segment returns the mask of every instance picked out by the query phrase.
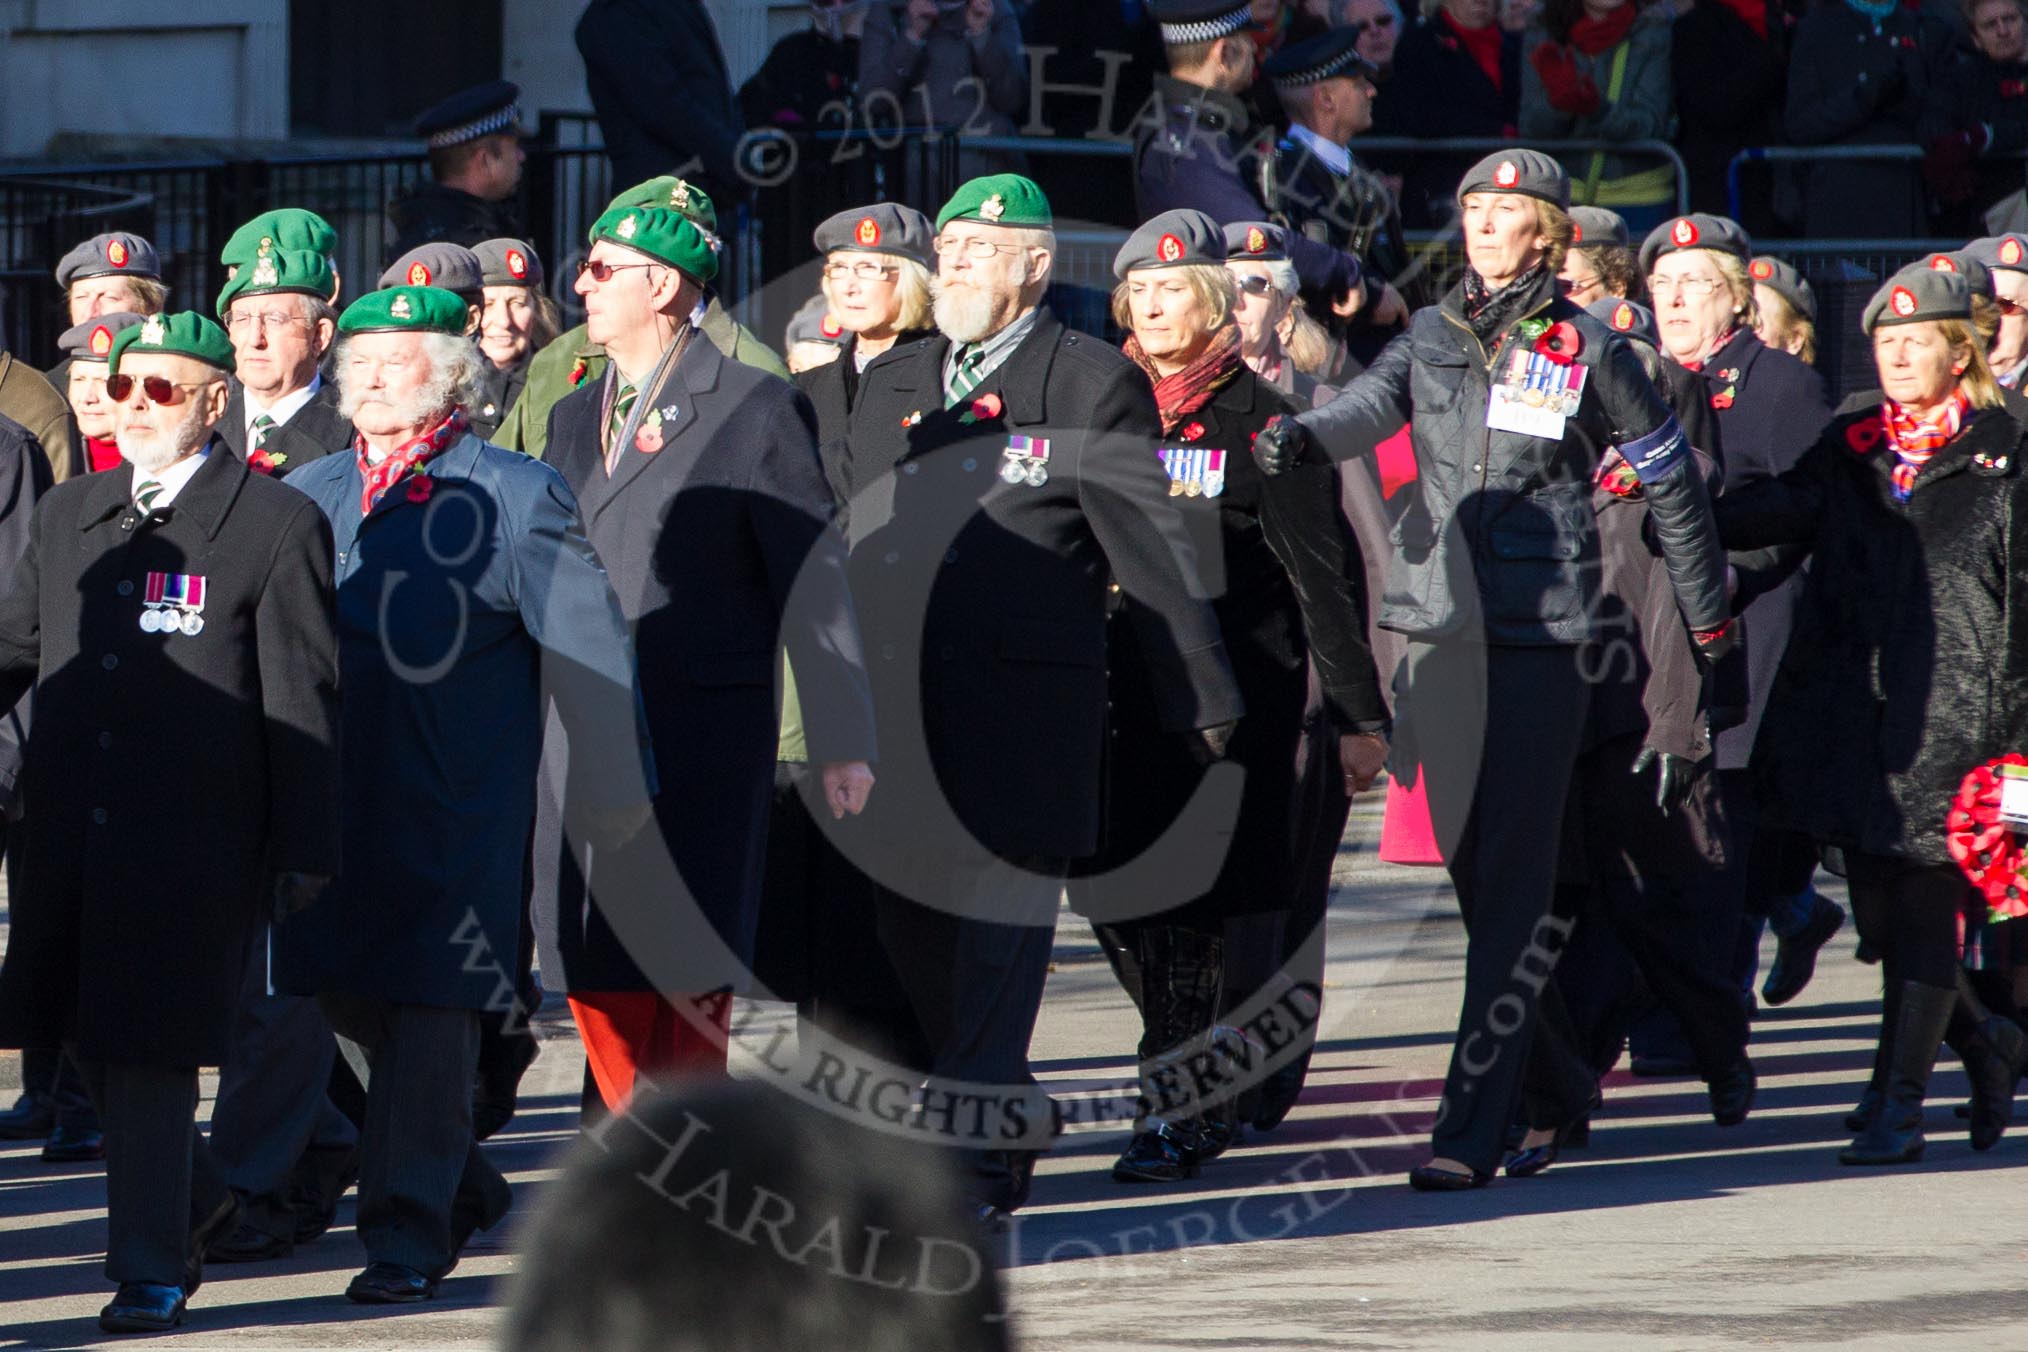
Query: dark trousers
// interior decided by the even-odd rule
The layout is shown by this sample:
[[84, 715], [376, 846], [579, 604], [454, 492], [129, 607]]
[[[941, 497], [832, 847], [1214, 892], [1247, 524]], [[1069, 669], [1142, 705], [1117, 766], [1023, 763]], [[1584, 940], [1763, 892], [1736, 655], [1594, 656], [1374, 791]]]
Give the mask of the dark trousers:
[[1903, 980], [1946, 989], [1956, 989], [1958, 965], [1958, 915], [1969, 893], [1969, 883], [1954, 865], [1932, 865], [1898, 859], [1849, 853], [1846, 857], [1850, 896], [1859, 934], [1880, 953], [1883, 982], [1891, 989]]
[[214, 1215], [227, 1197], [227, 1187], [195, 1126], [198, 1088], [197, 1069], [79, 1060], [76, 1065], [99, 1112], [105, 1134], [108, 1226], [106, 1276], [115, 1283], [133, 1282], [182, 1286], [191, 1233], [198, 1221]]
[[357, 1229], [370, 1261], [397, 1263], [434, 1276], [449, 1270], [459, 1245], [472, 1228], [486, 1228], [505, 1215], [510, 1199], [508, 1185], [472, 1136], [471, 1093], [479, 1041], [478, 1011], [397, 1004], [375, 998], [327, 993], [319, 998], [342, 1052], [366, 1087], [366, 1113], [362, 1134]]
[[338, 1050], [331, 1028], [315, 998], [272, 994], [268, 991], [269, 949], [265, 934], [251, 946], [229, 1049], [212, 1115], [209, 1145], [226, 1182], [247, 1201], [246, 1223], [282, 1239], [294, 1238], [296, 1217], [288, 1196], [298, 1171], [311, 1150], [343, 1156], [358, 1145], [358, 1130], [332, 1102], [328, 1090]]
[[[1591, 694], [1581, 675], [1575, 646], [1511, 647], [1416, 642], [1410, 644], [1397, 698], [1404, 729], [1403, 763], [1412, 760], [1426, 777], [1432, 823], [1456, 891], [1467, 934], [1465, 983], [1456, 1042], [1431, 1143], [1435, 1154], [1487, 1172], [1499, 1165], [1536, 1034], [1538, 1006], [1573, 922], [1553, 913], [1564, 812]], [[1578, 1092], [1567, 1042], [1556, 1066], [1574, 1081], [1561, 1092], [1537, 1082], [1544, 1101]]]

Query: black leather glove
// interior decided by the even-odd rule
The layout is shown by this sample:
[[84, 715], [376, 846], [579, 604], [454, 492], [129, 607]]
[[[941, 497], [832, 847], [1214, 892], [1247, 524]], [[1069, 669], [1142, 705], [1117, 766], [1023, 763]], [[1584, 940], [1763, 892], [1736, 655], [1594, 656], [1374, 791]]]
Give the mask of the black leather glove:
[[1692, 636], [1698, 652], [1707, 665], [1715, 666], [1722, 658], [1737, 646], [1740, 628], [1739, 621], [1735, 618], [1729, 620], [1717, 630], [1694, 632]]
[[291, 871], [276, 871], [273, 875], [271, 898], [273, 919], [276, 924], [286, 921], [290, 916], [313, 905], [322, 897], [333, 881], [329, 876]]
[[1252, 453], [1263, 474], [1274, 476], [1313, 461], [1315, 457], [1314, 440], [1304, 426], [1293, 416], [1278, 413], [1253, 439]]
[[1207, 766], [1224, 759], [1231, 736], [1236, 727], [1236, 720], [1229, 720], [1219, 724], [1195, 730], [1188, 735], [1188, 744], [1193, 758], [1198, 764]]
[[1645, 745], [1637, 755], [1631, 767], [1631, 773], [1638, 776], [1651, 765], [1656, 768], [1657, 787], [1655, 798], [1656, 805], [1666, 816], [1681, 806], [1687, 798], [1695, 768], [1694, 762], [1667, 752], [1659, 752]]

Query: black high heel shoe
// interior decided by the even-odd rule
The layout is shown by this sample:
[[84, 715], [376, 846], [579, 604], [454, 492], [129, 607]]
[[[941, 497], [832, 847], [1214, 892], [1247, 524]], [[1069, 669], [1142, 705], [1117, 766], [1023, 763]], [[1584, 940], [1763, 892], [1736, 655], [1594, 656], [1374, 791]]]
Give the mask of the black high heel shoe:
[[1511, 1178], [1522, 1178], [1539, 1174], [1555, 1163], [1564, 1148], [1579, 1148], [1589, 1142], [1589, 1116], [1573, 1121], [1555, 1129], [1549, 1141], [1541, 1145], [1519, 1149], [1505, 1163], [1505, 1172]]

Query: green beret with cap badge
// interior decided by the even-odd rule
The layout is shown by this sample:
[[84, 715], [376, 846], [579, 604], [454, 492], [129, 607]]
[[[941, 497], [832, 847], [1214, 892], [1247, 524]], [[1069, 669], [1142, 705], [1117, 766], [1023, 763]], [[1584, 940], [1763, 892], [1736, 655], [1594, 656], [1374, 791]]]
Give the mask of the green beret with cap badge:
[[232, 345], [224, 331], [213, 321], [193, 311], [149, 315], [138, 323], [124, 329], [115, 336], [109, 354], [109, 375], [117, 375], [123, 356], [129, 353], [164, 353], [192, 358], [230, 374], [234, 369], [235, 357]]
[[403, 285], [375, 290], [359, 297], [341, 315], [338, 326], [341, 334], [381, 332], [436, 332], [463, 337], [469, 325], [469, 307], [462, 297], [441, 287]]
[[718, 260], [713, 238], [677, 209], [663, 207], [626, 207], [609, 209], [591, 226], [587, 242], [609, 241], [675, 268], [700, 284], [710, 282], [718, 272]]
[[1053, 229], [1053, 216], [1047, 196], [1036, 182], [1017, 174], [1005, 173], [974, 178], [961, 185], [938, 214], [935, 227], [940, 232], [949, 222], [961, 220], [1012, 228]]

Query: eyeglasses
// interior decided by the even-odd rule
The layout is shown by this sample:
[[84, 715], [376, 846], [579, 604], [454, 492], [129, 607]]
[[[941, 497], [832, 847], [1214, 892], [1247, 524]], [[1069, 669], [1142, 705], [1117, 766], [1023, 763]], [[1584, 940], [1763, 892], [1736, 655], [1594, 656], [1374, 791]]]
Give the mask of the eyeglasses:
[[[181, 392], [201, 390], [207, 387], [207, 383], [191, 383], [175, 382], [160, 376], [138, 377], [140, 386], [148, 401], [159, 406], [171, 407], [181, 402]], [[126, 403], [138, 379], [128, 373], [108, 376], [105, 384], [108, 395], [116, 402]]]
[[1997, 307], [2003, 316], [2016, 316], [2028, 311], [2021, 302], [1997, 295], [1995, 299]]
[[279, 329], [306, 322], [302, 315], [278, 310], [261, 311], [236, 311], [229, 315], [226, 322], [228, 332], [237, 332], [248, 328], [257, 323], [268, 329]]
[[1689, 297], [1707, 298], [1714, 294], [1723, 284], [1722, 280], [1713, 278], [1672, 278], [1651, 276], [1648, 281], [1650, 292], [1656, 295], [1679, 291]]
[[1264, 297], [1272, 293], [1274, 289], [1271, 279], [1260, 275], [1237, 276], [1233, 278], [1236, 289], [1254, 297]]
[[1029, 246], [1017, 244], [999, 244], [981, 236], [959, 237], [938, 236], [933, 242], [934, 251], [940, 258], [959, 251], [966, 257], [978, 262], [988, 259], [1000, 252], [1016, 253]]
[[893, 266], [880, 264], [869, 260], [827, 263], [822, 270], [823, 278], [832, 281], [842, 281], [849, 277], [864, 282], [876, 282], [896, 271]]
[[577, 271], [580, 276], [588, 273], [596, 284], [603, 284], [609, 281], [616, 273], [628, 270], [661, 266], [655, 263], [620, 265], [612, 265], [602, 260], [585, 259], [579, 263]]
[[1597, 275], [1588, 277], [1570, 277], [1565, 279], [1568, 291], [1575, 293], [1603, 287], [1603, 279]]

